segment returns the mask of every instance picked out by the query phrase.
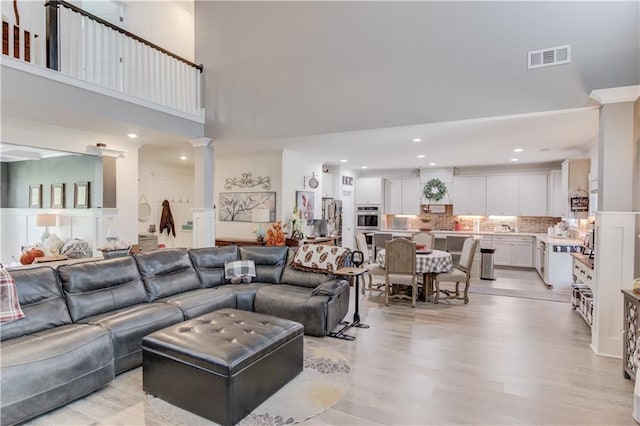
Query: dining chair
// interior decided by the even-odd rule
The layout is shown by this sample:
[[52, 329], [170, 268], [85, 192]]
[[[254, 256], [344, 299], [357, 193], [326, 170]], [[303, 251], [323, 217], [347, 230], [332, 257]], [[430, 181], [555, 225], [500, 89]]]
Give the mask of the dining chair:
[[412, 236], [412, 240], [416, 242], [416, 245], [423, 245], [426, 250], [430, 250], [434, 248], [435, 239], [435, 235], [431, 233], [427, 232], [418, 232]]
[[[403, 298], [412, 300], [412, 308], [415, 308], [418, 289], [418, 283], [416, 275], [416, 246], [415, 242], [405, 239], [398, 238], [386, 242], [385, 253], [385, 267], [386, 271], [385, 280], [385, 306], [388, 306], [389, 298]], [[391, 285], [403, 285], [411, 287], [411, 297], [399, 292], [391, 295]]]
[[454, 265], [458, 266], [461, 256], [462, 249], [465, 241], [468, 237], [465, 236], [449, 235], [446, 238], [446, 251], [451, 254]]
[[[470, 273], [478, 243], [478, 240], [468, 236], [464, 241], [459, 264], [449, 272], [437, 274], [435, 281], [435, 303], [439, 303], [440, 297], [440, 292], [444, 293], [450, 298], [464, 300], [465, 305], [469, 302], [468, 295], [468, 291], [470, 283]], [[455, 282], [455, 290], [453, 291], [439, 288], [442, 282]], [[460, 296], [459, 286], [461, 282], [465, 282], [464, 295]]]
[[365, 284], [366, 280], [362, 284], [361, 292], [365, 295], [365, 286], [367, 290], [376, 290], [380, 291], [380, 288], [384, 286], [384, 284], [373, 284], [373, 276], [385, 276], [385, 269], [382, 268], [371, 258], [369, 249], [366, 240], [366, 236], [362, 233], [358, 233], [356, 236], [356, 243], [357, 249], [363, 253], [363, 267], [369, 270], [363, 275], [368, 277], [368, 285]]
[[393, 236], [391, 233], [374, 233], [373, 236], [372, 243], [374, 252], [373, 256], [374, 262], [377, 256], [377, 250], [380, 248], [385, 248], [386, 241], [392, 240]]

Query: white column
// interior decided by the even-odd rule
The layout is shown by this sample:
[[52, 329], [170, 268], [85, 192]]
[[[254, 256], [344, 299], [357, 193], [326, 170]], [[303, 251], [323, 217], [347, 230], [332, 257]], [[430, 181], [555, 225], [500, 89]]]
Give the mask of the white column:
[[621, 358], [622, 354], [623, 301], [621, 289], [632, 288], [635, 264], [635, 242], [637, 214], [632, 212], [633, 208], [634, 192], [638, 190], [638, 183], [633, 180], [638, 166], [637, 147], [634, 138], [634, 103], [640, 96], [640, 86], [628, 86], [593, 91], [590, 96], [602, 105], [600, 113], [600, 132], [598, 144], [598, 213], [596, 217], [596, 240], [594, 270], [594, 316], [591, 348], [599, 355]]
[[214, 159], [214, 150], [210, 138], [204, 137], [188, 141], [194, 146], [194, 163], [195, 167], [194, 178], [194, 208], [192, 209], [193, 215], [193, 247], [210, 247], [215, 245], [215, 222], [213, 169]]

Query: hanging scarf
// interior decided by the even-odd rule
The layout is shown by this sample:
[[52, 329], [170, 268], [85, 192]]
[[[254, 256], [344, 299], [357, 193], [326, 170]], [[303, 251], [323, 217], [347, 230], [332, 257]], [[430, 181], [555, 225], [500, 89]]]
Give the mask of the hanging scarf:
[[174, 219], [173, 218], [169, 204], [169, 201], [165, 199], [162, 204], [163, 209], [161, 214], [160, 227], [159, 231], [161, 235], [166, 228], [167, 231], [167, 236], [173, 234], [174, 238], [176, 236]]

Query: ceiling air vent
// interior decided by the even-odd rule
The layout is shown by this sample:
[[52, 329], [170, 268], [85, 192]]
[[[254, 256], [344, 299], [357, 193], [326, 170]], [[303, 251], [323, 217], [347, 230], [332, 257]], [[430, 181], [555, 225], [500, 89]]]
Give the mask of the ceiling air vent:
[[561, 46], [531, 51], [528, 52], [528, 69], [531, 69], [549, 66], [570, 63], [571, 59], [570, 45]]

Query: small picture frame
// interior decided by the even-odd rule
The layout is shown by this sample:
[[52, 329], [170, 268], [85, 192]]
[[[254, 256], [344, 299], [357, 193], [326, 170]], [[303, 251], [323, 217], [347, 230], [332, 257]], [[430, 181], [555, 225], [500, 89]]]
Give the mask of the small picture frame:
[[42, 183], [37, 185], [29, 185], [29, 208], [42, 208]]
[[50, 206], [53, 208], [61, 209], [65, 208], [65, 183], [57, 183], [55, 184], [51, 184]]
[[74, 208], [90, 208], [90, 182], [76, 182], [74, 189]]
[[353, 177], [347, 176], [342, 176], [342, 184], [346, 186], [353, 186]]

